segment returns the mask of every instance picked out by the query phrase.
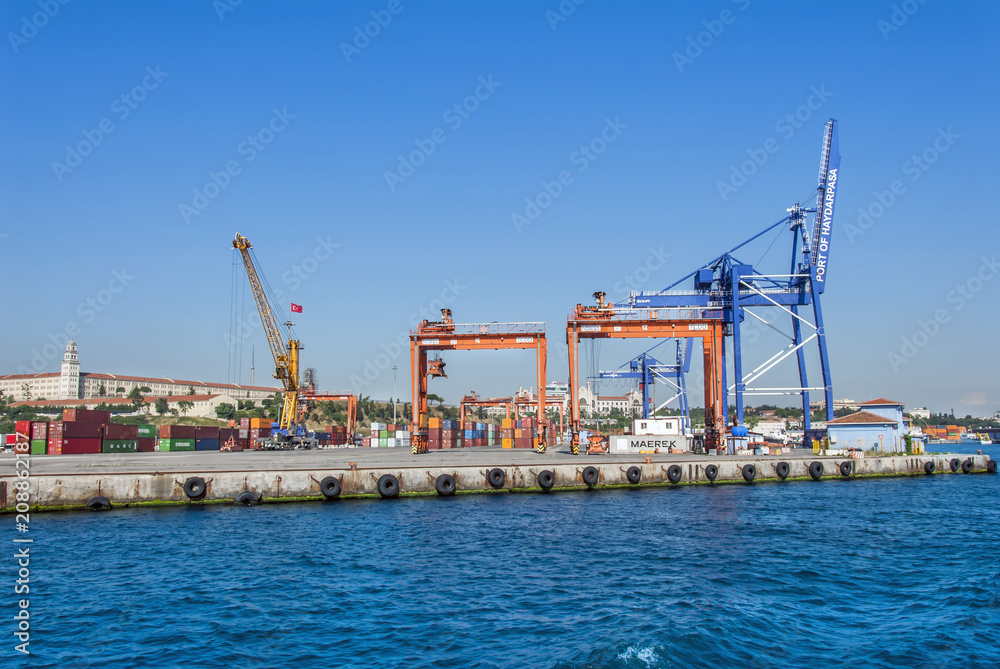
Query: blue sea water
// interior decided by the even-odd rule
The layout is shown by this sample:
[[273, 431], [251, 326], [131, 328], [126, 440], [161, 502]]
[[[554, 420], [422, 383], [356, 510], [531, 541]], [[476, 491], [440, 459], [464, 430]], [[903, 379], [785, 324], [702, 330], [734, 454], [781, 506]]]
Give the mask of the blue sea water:
[[874, 666], [879, 667], [1000, 667], [1000, 475], [938, 475], [912, 478], [429, 498], [239, 507], [197, 507], [32, 515], [31, 658], [18, 659], [11, 634], [2, 653], [4, 666], [73, 667], [506, 667], [578, 668]]

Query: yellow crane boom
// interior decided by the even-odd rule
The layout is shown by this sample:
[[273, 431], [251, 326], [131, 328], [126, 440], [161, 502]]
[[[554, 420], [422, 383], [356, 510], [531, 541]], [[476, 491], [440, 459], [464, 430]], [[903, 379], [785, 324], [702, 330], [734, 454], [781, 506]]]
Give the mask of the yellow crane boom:
[[[286, 342], [279, 328], [257, 272], [251, 251], [252, 245], [247, 238], [237, 233], [232, 244], [240, 252], [275, 364], [274, 377], [282, 382], [284, 389], [284, 403], [279, 422], [281, 430], [288, 430], [297, 418], [299, 389], [299, 356], [300, 340], [290, 339]], [[293, 325], [287, 321], [286, 326]]]

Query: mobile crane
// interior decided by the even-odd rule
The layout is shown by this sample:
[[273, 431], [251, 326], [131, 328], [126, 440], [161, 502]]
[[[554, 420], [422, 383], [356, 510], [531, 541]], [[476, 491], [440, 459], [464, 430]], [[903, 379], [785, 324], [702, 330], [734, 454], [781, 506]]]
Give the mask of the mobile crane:
[[[240, 252], [255, 301], [275, 363], [274, 377], [280, 380], [284, 388], [284, 400], [277, 431], [272, 431], [271, 437], [262, 441], [262, 448], [272, 450], [290, 450], [314, 448], [317, 444], [316, 439], [308, 436], [303, 425], [297, 424], [300, 386], [299, 375], [299, 361], [300, 341], [284, 335], [279, 328], [265, 291], [266, 281], [262, 282], [257, 272], [253, 247], [249, 240], [237, 232], [231, 245]], [[282, 324], [289, 333], [294, 324], [289, 320]]]

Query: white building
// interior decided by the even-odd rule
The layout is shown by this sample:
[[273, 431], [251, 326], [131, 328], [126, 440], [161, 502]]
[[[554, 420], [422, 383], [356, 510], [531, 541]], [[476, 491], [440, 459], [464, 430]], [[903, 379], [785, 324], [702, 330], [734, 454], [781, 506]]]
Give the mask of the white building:
[[81, 372], [76, 343], [71, 339], [67, 345], [59, 373], [21, 374], [0, 376], [0, 393], [14, 401], [84, 399], [126, 397], [134, 388], [149, 387], [148, 396], [186, 395], [192, 391], [196, 395], [225, 395], [242, 400], [250, 399], [258, 402], [281, 390], [275, 387], [246, 386], [235, 384], [224, 384], [174, 379]]
[[580, 408], [592, 416], [608, 416], [613, 409], [617, 409], [627, 416], [640, 416], [642, 412], [642, 396], [636, 389], [631, 389], [623, 396], [614, 396], [600, 395], [594, 392], [589, 384], [580, 388], [579, 394]]
[[917, 418], [928, 419], [930, 418], [930, 411], [925, 407], [916, 407], [918, 408], [913, 408], [908, 411], [911, 417]]
[[[180, 416], [217, 419], [216, 408], [224, 403], [231, 404], [234, 408], [238, 406], [236, 398], [223, 394], [209, 394], [205, 395], [179, 395], [166, 397], [170, 411], [176, 411]], [[128, 410], [132, 403], [131, 400], [119, 398], [95, 398], [91, 399], [40, 400], [16, 402], [14, 406], [51, 407], [59, 411], [68, 408], [86, 408], [93, 409], [102, 404], [106, 405], [111, 410], [132, 415]], [[137, 414], [157, 415], [154, 405], [159, 397], [144, 397], [145, 407]], [[181, 402], [188, 402], [193, 406], [180, 407]]]
[[769, 417], [759, 421], [753, 430], [755, 432], [761, 434], [766, 438], [779, 441], [783, 441], [787, 436], [786, 432], [788, 425], [787, 419], [783, 418]]

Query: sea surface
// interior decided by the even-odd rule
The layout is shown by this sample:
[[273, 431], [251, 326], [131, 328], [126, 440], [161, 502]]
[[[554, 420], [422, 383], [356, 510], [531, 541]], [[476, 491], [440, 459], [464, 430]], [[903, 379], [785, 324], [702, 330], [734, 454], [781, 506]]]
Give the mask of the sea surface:
[[[11, 621], [0, 665], [50, 667], [492, 667], [599, 668], [706, 667], [1000, 667], [1000, 475], [936, 475], [911, 478], [638, 489], [548, 494], [514, 494], [234, 507], [194, 507], [32, 515], [31, 658], [16, 657]], [[16, 568], [8, 558], [5, 572], [12, 582]], [[16, 599], [8, 590], [5, 612]]]

